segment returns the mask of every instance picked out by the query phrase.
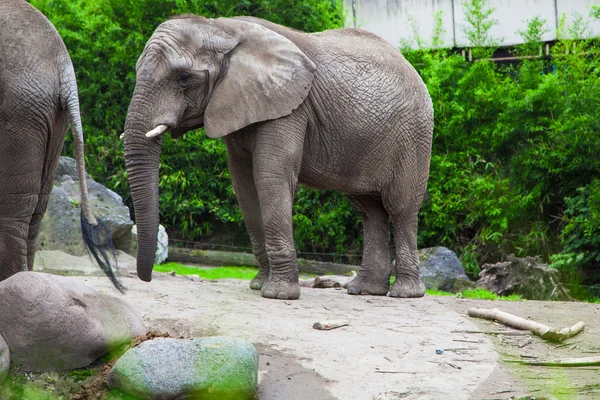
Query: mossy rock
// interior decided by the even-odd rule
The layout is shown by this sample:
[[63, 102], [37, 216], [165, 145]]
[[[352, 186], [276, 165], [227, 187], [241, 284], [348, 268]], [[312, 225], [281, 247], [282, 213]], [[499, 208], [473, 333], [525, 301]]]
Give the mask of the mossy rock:
[[255, 347], [246, 340], [228, 337], [208, 337], [192, 339], [180, 339], [162, 338], [146, 341], [125, 353], [117, 362], [109, 374], [109, 386], [142, 399], [171, 398], [187, 398], [209, 400], [248, 400], [252, 399], [256, 389], [258, 378], [258, 357]]

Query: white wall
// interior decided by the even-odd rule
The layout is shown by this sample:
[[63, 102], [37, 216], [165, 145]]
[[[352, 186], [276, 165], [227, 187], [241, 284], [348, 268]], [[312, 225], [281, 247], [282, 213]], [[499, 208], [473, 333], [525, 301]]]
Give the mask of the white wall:
[[[442, 11], [442, 22], [445, 32], [442, 38], [446, 46], [468, 46], [468, 41], [463, 31], [466, 22], [462, 0], [344, 0], [347, 18], [347, 26], [355, 26], [380, 35], [394, 45], [399, 46], [401, 41], [411, 40], [414, 36], [410, 20], [416, 21], [419, 36], [430, 45], [435, 23], [434, 16], [437, 11]], [[546, 20], [549, 31], [543, 36], [543, 40], [552, 40], [556, 38], [557, 19], [564, 13], [569, 25], [579, 13], [589, 25], [590, 36], [600, 36], [600, 21], [590, 19], [589, 14], [592, 5], [600, 4], [600, 0], [488, 0], [488, 5], [496, 9], [492, 16], [499, 23], [490, 30], [490, 35], [499, 41], [499, 45], [508, 46], [523, 42], [517, 31], [526, 29], [526, 21], [536, 16]]]

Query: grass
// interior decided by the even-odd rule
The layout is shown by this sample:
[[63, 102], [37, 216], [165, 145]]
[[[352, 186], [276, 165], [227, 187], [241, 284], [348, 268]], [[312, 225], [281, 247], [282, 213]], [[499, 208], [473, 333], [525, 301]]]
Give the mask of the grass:
[[257, 268], [244, 266], [240, 267], [236, 266], [230, 266], [214, 268], [202, 268], [184, 265], [172, 262], [153, 266], [155, 271], [167, 273], [170, 272], [174, 272], [178, 275], [195, 275], [205, 279], [209, 279], [213, 280], [218, 279], [237, 279], [250, 280], [254, 278], [258, 272]]
[[475, 289], [466, 289], [456, 295], [460, 298], [474, 299], [495, 300], [516, 301], [525, 300], [522, 296], [518, 295], [501, 296], [482, 288]]
[[[234, 279], [251, 280], [257, 275], [257, 268], [245, 266], [231, 266], [210, 268], [206, 268], [184, 265], [172, 262], [153, 266], [155, 271], [166, 273], [174, 272], [178, 275], [194, 275], [206, 279], [214, 280], [221, 279]], [[467, 289], [457, 294], [436, 290], [427, 290], [428, 296], [455, 296], [460, 298], [513, 301], [524, 300], [520, 295], [501, 296], [484, 289]], [[303, 274], [302, 277], [306, 278], [314, 275]]]

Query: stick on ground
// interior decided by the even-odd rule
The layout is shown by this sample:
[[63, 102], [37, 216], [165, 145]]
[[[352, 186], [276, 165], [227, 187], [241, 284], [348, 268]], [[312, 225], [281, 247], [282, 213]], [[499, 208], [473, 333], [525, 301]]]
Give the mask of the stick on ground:
[[484, 309], [472, 308], [468, 310], [468, 316], [491, 320], [495, 320], [507, 326], [522, 330], [528, 330], [546, 340], [554, 342], [560, 342], [581, 332], [584, 328], [584, 324], [581, 320], [571, 327], [560, 329], [554, 329], [546, 325], [530, 320], [524, 319], [514, 315], [495, 309]]
[[545, 361], [513, 360], [504, 360], [508, 362], [523, 364], [528, 365], [545, 366], [568, 367], [595, 366], [600, 365], [600, 357], [582, 357], [580, 358], [568, 358], [552, 360]]

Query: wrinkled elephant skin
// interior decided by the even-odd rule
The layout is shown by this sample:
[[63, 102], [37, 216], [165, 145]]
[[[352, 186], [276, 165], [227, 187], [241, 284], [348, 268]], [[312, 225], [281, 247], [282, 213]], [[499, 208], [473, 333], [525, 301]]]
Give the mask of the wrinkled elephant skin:
[[21, 271], [32, 270], [33, 266], [36, 239], [48, 201], [68, 125], [72, 127], [81, 195], [81, 225], [85, 243], [100, 266], [117, 287], [121, 288], [111, 269], [109, 253], [105, 252], [105, 245], [111, 245], [102, 239], [105, 231], [90, 211], [85, 176], [83, 139], [77, 87], [74, 70], [66, 48], [58, 33], [48, 19], [24, 0], [0, 0], [0, 255], [0, 282]]
[[[417, 215], [425, 193], [429, 170], [433, 124], [433, 107], [425, 85], [415, 70], [393, 47], [375, 35], [357, 29], [345, 29], [307, 34], [251, 17], [208, 19], [189, 15], [169, 20], [160, 25], [149, 40], [137, 63], [137, 81], [126, 119], [124, 138], [125, 156], [138, 227], [138, 277], [150, 281], [158, 226], [158, 170], [162, 138], [165, 131], [178, 136], [192, 129], [204, 126], [206, 134], [213, 138], [223, 137], [227, 145], [232, 181], [259, 266], [259, 274], [250, 284], [266, 298], [297, 299], [300, 292], [291, 218], [294, 192], [298, 183], [319, 189], [336, 189], [346, 194], [363, 218], [364, 250], [360, 272], [347, 289], [350, 294], [389, 295], [395, 297], [422, 297], [425, 289], [419, 277], [416, 243]], [[392, 219], [397, 264], [393, 271], [389, 249], [389, 218]], [[389, 279], [393, 272], [397, 280], [390, 290]]]

